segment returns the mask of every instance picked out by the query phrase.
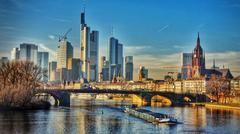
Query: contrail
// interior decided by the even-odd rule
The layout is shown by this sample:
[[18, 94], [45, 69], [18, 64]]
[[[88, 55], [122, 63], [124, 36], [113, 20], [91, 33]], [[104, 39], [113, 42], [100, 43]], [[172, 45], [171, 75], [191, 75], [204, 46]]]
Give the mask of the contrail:
[[168, 28], [169, 26], [170, 25], [165, 25], [165, 26], [158, 30], [158, 32], [160, 32]]

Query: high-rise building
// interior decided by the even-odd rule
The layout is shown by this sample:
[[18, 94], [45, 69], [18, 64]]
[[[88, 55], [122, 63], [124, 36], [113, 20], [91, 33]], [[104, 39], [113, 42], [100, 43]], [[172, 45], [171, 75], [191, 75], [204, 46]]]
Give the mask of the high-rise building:
[[9, 61], [8, 57], [1, 57], [0, 62], [0, 66], [1, 68], [2, 64], [9, 62]]
[[66, 80], [71, 81], [78, 81], [80, 80], [81, 68], [81, 60], [77, 58], [69, 58], [68, 61], [68, 68], [67, 66], [68, 70], [68, 79]]
[[99, 46], [99, 32], [97, 31], [92, 31], [90, 35], [90, 81], [98, 81], [98, 60], [99, 56], [98, 58]]
[[148, 79], [148, 68], [147, 70], [144, 66], [140, 66], [139, 73], [139, 79], [140, 81]]
[[118, 40], [113, 37], [111, 37], [110, 40], [109, 44], [110, 44], [109, 56], [110, 72], [110, 80], [113, 80], [113, 78], [118, 77], [123, 77], [123, 45], [118, 42]]
[[110, 72], [109, 69], [110, 69], [109, 66], [109, 61], [106, 61], [105, 59], [102, 69], [102, 74], [101, 72], [102, 77], [102, 81], [110, 81], [109, 76], [110, 76], [109, 73]]
[[[49, 53], [47, 52], [38, 52], [37, 57], [38, 60], [37, 61], [38, 66], [42, 68], [41, 69], [47, 72], [48, 72], [48, 67], [49, 57]], [[43, 73], [42, 78], [41, 80], [47, 82], [48, 80], [48, 78], [47, 73], [45, 76]]]
[[20, 52], [19, 48], [13, 48], [11, 52], [11, 59], [12, 61], [17, 60], [19, 60], [20, 56]]
[[130, 81], [133, 80], [133, 56], [126, 56], [125, 59], [125, 79], [126, 81]]
[[21, 43], [23, 44], [20, 44], [20, 60], [25, 61], [29, 61], [35, 63], [33, 64], [37, 64], [37, 58], [38, 46], [34, 44], [25, 43]]
[[56, 74], [57, 75], [56, 73], [57, 69], [57, 62], [55, 61], [51, 61], [53, 62], [49, 62], [49, 67], [48, 71], [49, 81], [55, 81], [57, 80], [56, 76], [57, 78]]
[[59, 69], [63, 68], [67, 68], [67, 63], [69, 58], [73, 58], [73, 48], [71, 44], [71, 43], [66, 40], [61, 40], [59, 43], [59, 45], [57, 51], [57, 68]]
[[80, 58], [82, 61], [82, 72], [83, 78], [88, 80], [89, 82], [90, 80], [90, 26], [89, 28], [85, 22], [85, 12], [84, 12], [82, 13], [81, 14], [81, 35], [80, 40], [81, 38], [80, 43]]
[[199, 33], [198, 34], [197, 43], [195, 48], [194, 48], [192, 60], [192, 77], [198, 78], [198, 77], [202, 76], [203, 72], [204, 74], [205, 66], [205, 56], [202, 48], [200, 44], [200, 40]]
[[187, 79], [191, 78], [192, 72], [192, 53], [182, 53], [182, 65], [181, 78], [183, 79]]

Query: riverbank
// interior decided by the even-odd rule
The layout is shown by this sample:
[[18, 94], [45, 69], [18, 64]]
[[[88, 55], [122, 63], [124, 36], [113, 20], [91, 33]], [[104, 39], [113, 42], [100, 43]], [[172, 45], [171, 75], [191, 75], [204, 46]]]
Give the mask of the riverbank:
[[1, 106], [0, 104], [0, 111], [5, 111], [9, 110], [12, 111], [31, 110], [45, 110], [50, 109], [51, 105], [49, 102], [45, 101], [40, 101], [36, 103], [32, 103], [26, 106], [21, 107], [17, 106]]
[[194, 106], [204, 106], [210, 108], [227, 109], [240, 110], [240, 104], [225, 104], [211, 103], [192, 103], [189, 105]]

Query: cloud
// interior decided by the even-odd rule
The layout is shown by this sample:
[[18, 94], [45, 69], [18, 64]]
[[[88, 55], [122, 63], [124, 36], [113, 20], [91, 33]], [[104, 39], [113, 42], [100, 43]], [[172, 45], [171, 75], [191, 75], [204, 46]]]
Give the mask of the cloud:
[[48, 35], [48, 38], [52, 40], [55, 40], [57, 38], [53, 35]]
[[165, 25], [165, 26], [161, 28], [156, 32], [161, 32], [169, 27], [169, 25]]

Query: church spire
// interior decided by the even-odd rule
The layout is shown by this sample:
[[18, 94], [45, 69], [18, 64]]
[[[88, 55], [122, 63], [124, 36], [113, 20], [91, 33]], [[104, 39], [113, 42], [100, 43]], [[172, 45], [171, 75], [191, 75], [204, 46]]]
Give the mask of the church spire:
[[200, 47], [200, 39], [199, 32], [198, 32], [197, 45], [197, 47]]

